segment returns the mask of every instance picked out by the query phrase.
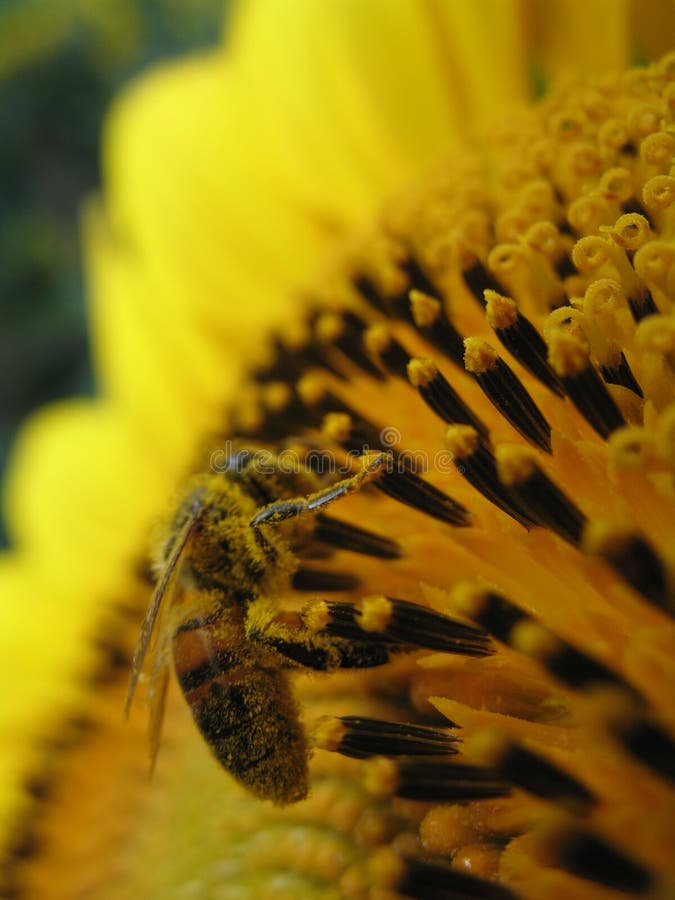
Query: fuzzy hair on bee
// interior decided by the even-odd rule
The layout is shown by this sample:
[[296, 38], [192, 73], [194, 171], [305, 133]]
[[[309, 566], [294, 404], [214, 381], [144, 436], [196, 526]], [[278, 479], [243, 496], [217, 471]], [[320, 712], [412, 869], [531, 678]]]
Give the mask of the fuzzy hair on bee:
[[196, 475], [186, 484], [173, 516], [157, 544], [154, 565], [158, 579], [134, 652], [126, 705], [127, 714], [146, 660], [149, 656], [150, 749], [153, 765], [158, 751], [171, 665], [198, 728], [220, 764], [252, 793], [280, 805], [301, 801], [308, 792], [308, 745], [288, 675], [293, 669], [319, 670], [380, 665], [388, 660], [390, 652], [377, 642], [341, 637], [311, 629], [296, 615], [282, 614], [277, 599], [289, 590], [299, 566], [297, 551], [310, 542], [318, 513], [329, 524], [324, 508], [381, 476], [391, 458], [389, 452], [365, 453], [355, 474], [326, 487], [315, 473], [302, 468], [290, 475], [259, 467], [255, 451], [241, 450], [223, 472]]

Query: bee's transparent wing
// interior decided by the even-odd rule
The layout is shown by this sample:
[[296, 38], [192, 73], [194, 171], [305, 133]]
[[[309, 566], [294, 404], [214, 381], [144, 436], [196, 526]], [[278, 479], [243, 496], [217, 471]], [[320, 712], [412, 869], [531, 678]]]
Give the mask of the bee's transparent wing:
[[150, 760], [150, 773], [154, 771], [157, 756], [161, 739], [162, 726], [164, 718], [170, 671], [169, 658], [171, 633], [169, 629], [160, 627], [157, 642], [154, 648], [148, 695], [150, 707], [149, 726]]
[[179, 568], [178, 564], [198, 520], [200, 509], [195, 509], [194, 513], [187, 521], [178, 535], [170, 556], [154, 592], [145, 617], [137, 643], [134, 650], [129, 683], [125, 704], [125, 714], [128, 715], [155, 626], [162, 602], [166, 594], [170, 594], [174, 587]]

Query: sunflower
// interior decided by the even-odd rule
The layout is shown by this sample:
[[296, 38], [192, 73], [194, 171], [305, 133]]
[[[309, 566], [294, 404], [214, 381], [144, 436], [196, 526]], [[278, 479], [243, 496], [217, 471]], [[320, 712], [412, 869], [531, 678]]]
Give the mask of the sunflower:
[[[2, 813], [8, 897], [606, 897], [672, 890], [673, 758], [673, 394], [674, 56], [664, 55], [672, 6], [623, 4], [355, 3], [253, 3], [242, 7], [225, 50], [154, 71], [121, 97], [111, 112], [105, 143], [106, 194], [86, 208], [85, 231], [100, 398], [52, 407], [29, 422], [18, 445], [6, 502], [16, 548], [2, 560], [5, 683], [12, 686], [3, 709]], [[132, 647], [152, 589], [147, 561], [152, 523], [172, 520], [186, 476], [221, 468], [235, 446], [291, 453], [310, 478], [309, 452], [320, 451], [351, 472], [366, 448], [379, 460], [366, 485], [308, 524], [278, 605], [302, 608], [305, 648], [354, 642], [389, 660], [386, 666], [293, 678], [312, 754], [308, 797], [279, 808], [239, 787], [212, 758], [178, 689], [170, 692], [155, 778], [147, 781], [144, 716], [121, 721]], [[624, 72], [631, 51], [651, 62]]]

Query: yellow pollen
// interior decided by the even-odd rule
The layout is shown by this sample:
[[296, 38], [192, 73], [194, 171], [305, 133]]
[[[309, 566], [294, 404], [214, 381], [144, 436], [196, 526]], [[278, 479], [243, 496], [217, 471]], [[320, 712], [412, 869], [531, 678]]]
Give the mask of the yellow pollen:
[[391, 339], [391, 332], [386, 326], [378, 324], [370, 327], [366, 332], [364, 336], [365, 345], [372, 356], [378, 358], [383, 351], [389, 346]]
[[502, 734], [493, 729], [483, 728], [472, 733], [463, 743], [463, 753], [469, 761], [489, 767], [494, 767], [498, 765], [500, 760], [507, 748], [509, 743], [508, 739]]
[[490, 289], [486, 289], [485, 293], [487, 321], [491, 328], [501, 330], [511, 327], [516, 323], [518, 311], [517, 305], [513, 299], [501, 295]]
[[248, 403], [244, 404], [241, 409], [237, 411], [236, 418], [236, 426], [245, 433], [254, 432], [261, 427], [264, 420], [263, 412], [259, 407], [256, 401], [251, 397]]
[[628, 426], [614, 432], [610, 437], [608, 443], [609, 459], [612, 464], [618, 467], [634, 469], [645, 469], [654, 458], [655, 452], [654, 439], [644, 428], [636, 426]]
[[326, 313], [318, 318], [316, 325], [316, 333], [319, 340], [325, 343], [332, 343], [342, 334], [344, 326], [342, 318], [338, 315], [333, 313]]
[[374, 595], [362, 598], [358, 605], [360, 626], [366, 631], [371, 632], [380, 632], [385, 631], [391, 619], [392, 611], [392, 605], [390, 600], [386, 596], [380, 595]]
[[481, 611], [485, 603], [485, 588], [474, 581], [462, 581], [453, 586], [450, 596], [451, 606], [453, 610], [469, 619], [475, 619]]
[[613, 730], [622, 730], [634, 721], [637, 710], [635, 701], [620, 688], [605, 686], [596, 686], [589, 692], [587, 705], [588, 713], [594, 720], [597, 727], [603, 727]]
[[263, 403], [270, 411], [279, 411], [285, 408], [290, 402], [292, 396], [290, 387], [286, 384], [282, 382], [275, 382], [265, 386], [263, 394]]
[[375, 758], [364, 766], [362, 781], [365, 789], [374, 796], [383, 797], [389, 796], [395, 792], [399, 782], [398, 772], [395, 764], [392, 760], [383, 758]]
[[403, 879], [405, 871], [405, 865], [400, 856], [390, 849], [384, 848], [375, 852], [368, 861], [367, 865], [369, 874], [374, 884], [380, 888], [379, 894], [383, 900], [393, 900], [396, 894], [389, 894], [387, 889], [395, 890], [399, 882]]
[[419, 290], [413, 289], [409, 293], [412, 313], [415, 323], [419, 327], [428, 327], [434, 324], [440, 316], [441, 306], [440, 302]]
[[352, 419], [347, 413], [329, 413], [324, 418], [322, 422], [322, 433], [331, 441], [339, 444], [347, 439], [352, 429]]
[[300, 396], [304, 402], [310, 406], [316, 405], [320, 400], [325, 392], [326, 388], [325, 383], [321, 377], [315, 374], [309, 374], [302, 377], [297, 384], [297, 389]]
[[527, 619], [517, 623], [510, 632], [509, 641], [512, 647], [527, 655], [543, 661], [553, 656], [560, 649], [560, 641], [555, 635], [535, 621]]
[[469, 456], [475, 452], [478, 447], [480, 439], [477, 431], [472, 426], [455, 425], [450, 427], [446, 430], [445, 437], [445, 443], [448, 450], [456, 457], [460, 459]]
[[307, 343], [310, 338], [310, 334], [307, 323], [297, 320], [285, 322], [283, 326], [283, 337], [284, 345], [291, 350], [295, 350], [303, 348]]
[[517, 484], [527, 481], [534, 473], [536, 469], [535, 457], [532, 451], [518, 445], [501, 445], [496, 448], [495, 453], [499, 478], [502, 483], [508, 486]]
[[310, 631], [318, 632], [325, 628], [330, 620], [330, 614], [327, 605], [325, 601], [317, 600], [307, 606], [303, 612], [303, 619]]
[[346, 730], [345, 724], [337, 718], [329, 716], [323, 716], [317, 720], [312, 729], [310, 736], [311, 743], [315, 746], [327, 750], [336, 750], [345, 734]]
[[414, 387], [425, 387], [437, 377], [438, 373], [438, 368], [432, 360], [419, 358], [412, 358], [408, 364], [407, 368], [409, 380]]
[[634, 530], [610, 521], [597, 518], [586, 523], [582, 538], [582, 545], [586, 552], [593, 554], [605, 555], [613, 557], [620, 556], [627, 544], [634, 536]]
[[578, 374], [586, 369], [589, 363], [587, 344], [575, 336], [564, 332], [557, 331], [550, 335], [548, 343], [548, 359], [556, 373], [562, 376], [572, 376]]
[[465, 339], [464, 343], [465, 349], [464, 360], [467, 371], [476, 374], [481, 374], [494, 368], [498, 357], [497, 351], [486, 342], [476, 337], [470, 337]]
[[461, 845], [454, 855], [452, 864], [453, 868], [487, 880], [492, 880], [498, 872], [501, 856], [501, 852], [498, 847], [483, 843]]
[[473, 843], [478, 837], [478, 833], [472, 826], [470, 818], [465, 807], [460, 805], [435, 807], [427, 813], [420, 826], [420, 839], [425, 849], [429, 852], [450, 856], [454, 854], [458, 848]]

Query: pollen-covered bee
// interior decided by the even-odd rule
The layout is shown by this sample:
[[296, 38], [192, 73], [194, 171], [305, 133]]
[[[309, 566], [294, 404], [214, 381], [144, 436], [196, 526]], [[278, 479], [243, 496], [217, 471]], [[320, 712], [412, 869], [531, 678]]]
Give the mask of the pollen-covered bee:
[[315, 472], [302, 466], [289, 473], [269, 451], [244, 448], [230, 456], [223, 471], [195, 475], [185, 487], [175, 513], [158, 542], [155, 563], [158, 579], [134, 653], [126, 705], [128, 712], [148, 651], [152, 645], [149, 685], [151, 758], [154, 762], [158, 749], [171, 663], [197, 726], [219, 762], [252, 793], [281, 805], [304, 799], [308, 790], [308, 744], [288, 678], [290, 669], [328, 671], [343, 668], [367, 668], [382, 665], [396, 652], [419, 648], [480, 657], [492, 652], [486, 631], [405, 600], [380, 596], [363, 598], [357, 604], [319, 600], [299, 613], [281, 611], [278, 600], [292, 587], [307, 590], [339, 590], [353, 587], [356, 581], [348, 574], [305, 568], [301, 558], [313, 555], [321, 544], [389, 560], [401, 555], [396, 541], [324, 514], [324, 509], [334, 502], [376, 480], [387, 494], [384, 479], [398, 478], [391, 451], [364, 452], [355, 473], [327, 486]]
[[393, 542], [325, 516], [322, 512], [329, 504], [380, 476], [391, 456], [385, 452], [364, 454], [358, 472], [325, 488], [314, 473], [302, 468], [291, 475], [270, 471], [270, 453], [263, 468], [257, 451], [242, 450], [232, 456], [224, 472], [196, 475], [186, 486], [176, 512], [158, 546], [155, 565], [159, 578], [135, 649], [126, 706], [128, 712], [150, 644], [153, 650], [149, 683], [151, 758], [157, 754], [171, 661], [183, 693], [201, 733], [220, 763], [254, 794], [284, 805], [302, 799], [308, 791], [307, 742], [286, 673], [293, 668], [324, 670], [341, 667], [366, 667], [386, 663], [389, 654], [383, 644], [338, 637], [309, 628], [298, 616], [282, 616], [275, 600], [288, 590], [299, 567], [296, 552], [312, 538], [318, 513], [325, 529], [339, 525], [343, 534], [358, 534], [383, 556], [397, 555]]

